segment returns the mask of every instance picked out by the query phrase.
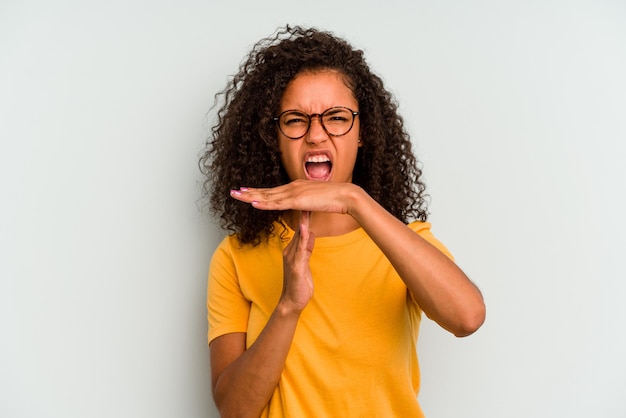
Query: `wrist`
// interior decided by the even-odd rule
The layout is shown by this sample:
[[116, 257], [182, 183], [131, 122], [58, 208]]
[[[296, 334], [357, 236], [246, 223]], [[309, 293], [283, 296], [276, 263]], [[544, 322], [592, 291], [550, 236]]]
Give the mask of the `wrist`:
[[349, 189], [349, 193], [347, 195], [347, 214], [348, 214], [358, 221], [359, 219], [359, 214], [364, 208], [363, 206], [365, 197], [369, 196], [364, 189], [359, 186], [355, 184], [351, 185], [354, 186]]
[[278, 303], [275, 309], [276, 313], [281, 317], [286, 318], [293, 318], [298, 319], [304, 308], [290, 301], [281, 298]]

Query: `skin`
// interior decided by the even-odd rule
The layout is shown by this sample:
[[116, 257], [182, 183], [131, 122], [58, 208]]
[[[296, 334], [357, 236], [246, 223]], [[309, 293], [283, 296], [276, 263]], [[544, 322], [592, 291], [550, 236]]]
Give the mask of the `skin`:
[[[351, 182], [355, 159], [360, 146], [359, 121], [357, 116], [352, 131], [341, 137], [328, 136], [317, 119], [313, 120], [310, 131], [302, 139], [292, 140], [278, 133], [282, 162], [292, 182], [275, 188], [259, 188], [245, 187], [231, 192], [231, 196], [260, 210], [286, 210], [285, 220], [296, 232], [284, 253], [284, 276], [283, 293], [276, 308], [258, 339], [246, 350], [244, 333], [227, 334], [215, 339], [210, 345], [214, 398], [222, 416], [259, 416], [271, 397], [282, 372], [300, 315], [314, 295], [314, 283], [309, 267], [309, 259], [314, 247], [315, 236], [331, 236], [340, 235], [361, 227], [386, 255], [426, 315], [458, 337], [470, 335], [481, 326], [485, 318], [485, 307], [481, 293], [456, 264], [383, 208], [362, 189]], [[311, 114], [320, 113], [332, 106], [345, 106], [358, 111], [358, 103], [338, 73], [328, 71], [306, 72], [295, 77], [285, 91], [280, 110], [299, 109]], [[311, 153], [323, 153], [332, 159], [331, 177], [323, 181], [313, 181], [307, 175], [304, 162]]]

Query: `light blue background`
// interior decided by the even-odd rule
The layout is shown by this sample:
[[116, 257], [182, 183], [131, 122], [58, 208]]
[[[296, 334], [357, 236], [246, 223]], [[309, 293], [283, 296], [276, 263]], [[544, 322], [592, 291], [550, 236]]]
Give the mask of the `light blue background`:
[[466, 339], [456, 339], [425, 319], [418, 344], [423, 373], [420, 399], [429, 418], [624, 417], [626, 384], [625, 293], [626, 208], [623, 183], [626, 178], [626, 4], [621, 1], [457, 1], [313, 2], [109, 1], [3, 1], [0, 8], [0, 417], [216, 417], [211, 400], [205, 310], [206, 273], [210, 255], [223, 234], [197, 212], [199, 174], [195, 161], [214, 118], [208, 109], [253, 43], [286, 22], [314, 25], [337, 32], [365, 51], [370, 63], [397, 97], [423, 165], [430, 194], [433, 229], [485, 294], [489, 318], [480, 332]]

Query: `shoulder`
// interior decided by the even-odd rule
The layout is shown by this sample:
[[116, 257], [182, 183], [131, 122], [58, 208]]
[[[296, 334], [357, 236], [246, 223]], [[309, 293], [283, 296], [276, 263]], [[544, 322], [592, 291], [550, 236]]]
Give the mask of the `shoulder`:
[[412, 230], [451, 259], [453, 260], [454, 258], [446, 246], [440, 241], [435, 237], [431, 230], [431, 222], [415, 221], [408, 224], [408, 227]]
[[423, 232], [429, 232], [431, 228], [431, 224], [430, 222], [418, 221], [414, 221], [410, 223], [409, 222], [408, 227], [419, 234]]

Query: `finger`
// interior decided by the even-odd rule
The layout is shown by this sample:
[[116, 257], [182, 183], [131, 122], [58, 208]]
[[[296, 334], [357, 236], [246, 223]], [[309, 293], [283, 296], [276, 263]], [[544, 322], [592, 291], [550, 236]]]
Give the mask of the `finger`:
[[297, 226], [299, 227], [295, 229], [294, 234], [288, 245], [288, 248], [298, 248], [300, 241], [301, 241], [302, 229], [300, 225]]
[[308, 241], [309, 234], [310, 218], [310, 212], [305, 211], [301, 211], [299, 219], [299, 226], [298, 231], [300, 235], [299, 244], [299, 249], [301, 250], [306, 249], [306, 244]]
[[265, 210], [283, 210], [290, 209], [289, 204], [283, 200], [284, 194], [279, 188], [261, 189], [247, 188], [243, 188], [230, 190], [230, 196], [240, 201], [251, 204], [253, 206], [258, 209]]
[[295, 233], [285, 249], [284, 256], [297, 263], [305, 263], [308, 261], [309, 255], [311, 249], [309, 248], [310, 234], [309, 225], [310, 213], [306, 213], [303, 217], [300, 212], [298, 227], [295, 229]]
[[305, 227], [308, 231], [310, 224], [311, 212], [309, 211], [300, 211], [299, 219], [299, 223], [301, 227]]
[[310, 211], [301, 211], [300, 213], [299, 228], [301, 237], [299, 246], [301, 251], [303, 251], [307, 259], [309, 256], [313, 249], [314, 241], [314, 235], [310, 228], [310, 220], [312, 215]]
[[230, 192], [230, 196], [238, 200], [250, 203], [254, 198], [255, 189], [248, 188], [246, 187], [242, 187], [238, 189], [231, 189]]

